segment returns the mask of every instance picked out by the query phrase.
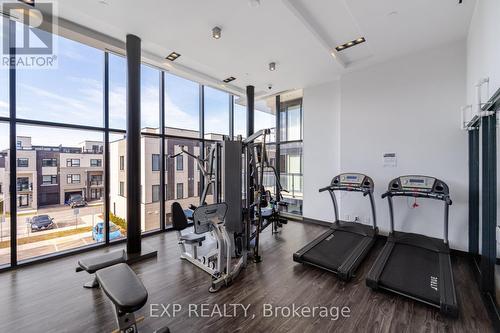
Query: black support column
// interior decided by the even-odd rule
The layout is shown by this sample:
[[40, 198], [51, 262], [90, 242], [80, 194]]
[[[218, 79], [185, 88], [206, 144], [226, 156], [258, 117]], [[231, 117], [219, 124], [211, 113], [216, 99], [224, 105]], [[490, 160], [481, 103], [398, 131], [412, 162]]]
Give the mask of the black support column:
[[479, 148], [479, 128], [476, 128], [468, 130], [469, 148], [469, 222], [469, 252], [474, 255], [479, 255], [479, 188], [480, 181], [479, 177], [480, 173]]
[[496, 154], [496, 116], [494, 112], [493, 114], [482, 118], [482, 232], [481, 287], [482, 291], [490, 293], [494, 295], [495, 291], [495, 275], [496, 253], [497, 202], [497, 195], [496, 190], [497, 182], [496, 165], [497, 161]]
[[140, 38], [134, 35], [127, 35], [126, 40], [127, 66], [127, 132], [126, 153], [127, 197], [127, 254], [135, 254], [141, 252], [141, 208], [140, 204], [141, 200], [140, 194], [141, 190], [140, 177], [141, 172], [140, 125], [141, 116], [140, 103], [141, 99], [140, 92], [140, 86], [141, 42]]
[[251, 136], [254, 132], [254, 97], [255, 99], [254, 92], [254, 86], [247, 86], [246, 88], [247, 110], [247, 115], [246, 113], [247, 121], [247, 137]]
[[105, 243], [109, 244], [110, 238], [109, 240], [110, 210], [110, 154], [109, 131], [109, 53], [105, 52], [104, 55], [104, 77], [103, 94], [104, 116], [104, 124], [105, 128], [104, 139], [104, 186], [104, 208], [105, 212], [104, 216], [105, 226]]
[[166, 168], [165, 158], [166, 154], [165, 143], [165, 82], [165, 71], [160, 71], [159, 79], [160, 93], [159, 101], [160, 105], [160, 132], [161, 136], [160, 149], [160, 190], [160, 216], [161, 230], [166, 230], [166, 212], [165, 208], [166, 196], [166, 180], [165, 176]]
[[[280, 95], [275, 96], [276, 122], [275, 137], [276, 145], [275, 152], [276, 156], [275, 157], [275, 161], [276, 165], [275, 165], [277, 176], [279, 178], [281, 173], [280, 166], [280, 162], [281, 148], [280, 144], [281, 140], [281, 113], [280, 115], [281, 107], [281, 100]], [[278, 185], [281, 181], [280, 179], [276, 179], [275, 191], [276, 195], [276, 200], [281, 201], [281, 193], [280, 189]]]
[[[9, 99], [10, 129], [10, 140], [9, 153], [10, 175], [10, 238], [11, 260], [11, 266], [17, 266], [17, 175], [16, 177], [17, 169], [17, 152], [16, 121], [16, 68], [15, 63], [11, 61], [9, 68]], [[13, 20], [9, 20], [9, 56], [12, 60], [16, 55], [15, 44], [16, 22]]]

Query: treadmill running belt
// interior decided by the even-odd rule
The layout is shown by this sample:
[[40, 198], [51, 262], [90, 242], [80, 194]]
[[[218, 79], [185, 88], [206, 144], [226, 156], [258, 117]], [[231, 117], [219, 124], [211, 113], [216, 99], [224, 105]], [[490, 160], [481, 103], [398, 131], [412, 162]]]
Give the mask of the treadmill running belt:
[[380, 280], [381, 285], [397, 292], [402, 292], [409, 295], [434, 304], [440, 304], [440, 294], [438, 289], [440, 272], [439, 267], [439, 253], [425, 249], [404, 244], [396, 244], [381, 275]]
[[365, 237], [358, 234], [337, 230], [304, 254], [303, 259], [315, 265], [321, 266], [331, 270], [337, 270], [338, 268], [352, 252], [357, 245]]

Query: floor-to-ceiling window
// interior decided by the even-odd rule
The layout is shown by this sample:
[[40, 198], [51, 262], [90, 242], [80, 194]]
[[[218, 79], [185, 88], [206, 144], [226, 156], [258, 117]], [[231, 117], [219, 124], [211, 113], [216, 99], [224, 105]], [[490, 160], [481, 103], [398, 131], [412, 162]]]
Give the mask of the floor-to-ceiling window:
[[[90, 245], [102, 244], [125, 238], [127, 225], [126, 158], [126, 58], [121, 55], [97, 49], [63, 37], [54, 36], [58, 46], [58, 68], [34, 71], [24, 68], [16, 68], [15, 89], [17, 100], [14, 106], [16, 119], [9, 119], [9, 70], [2, 67], [0, 78], [0, 264], [9, 263], [11, 217], [17, 232], [17, 262]], [[185, 79], [144, 63], [141, 67], [141, 227], [144, 232], [168, 228], [170, 221], [170, 205], [177, 199], [186, 208], [199, 204], [204, 182], [196, 161], [185, 154], [171, 158], [183, 150], [198, 156], [206, 156], [212, 143], [222, 139], [223, 135], [246, 136], [246, 106], [226, 92]], [[274, 133], [267, 138], [270, 162], [275, 166], [280, 165], [282, 158], [278, 157], [275, 133], [276, 119], [275, 100], [256, 101], [255, 129], [272, 128]], [[282, 166], [286, 173], [301, 173], [301, 163], [295, 154], [286, 149], [288, 156]], [[16, 133], [15, 146], [16, 163], [9, 166], [9, 123], [15, 124]], [[288, 112], [287, 119], [289, 133], [285, 141], [299, 141], [293, 112]], [[17, 208], [17, 214], [10, 216], [10, 178], [16, 182], [13, 199]], [[291, 197], [297, 197], [301, 187], [286, 180], [286, 185], [293, 189]], [[215, 201], [212, 190], [204, 201], [208, 203]], [[272, 174], [267, 185], [274, 192]]]
[[229, 135], [229, 94], [220, 90], [209, 87], [204, 87], [204, 139], [221, 140], [223, 135]]
[[284, 201], [288, 202], [287, 212], [293, 214], [302, 215], [303, 189], [303, 160], [302, 151], [303, 147], [302, 140], [302, 99], [294, 99], [294, 100], [282, 102], [280, 108], [280, 149], [279, 164], [281, 185], [288, 191], [282, 193]]
[[[8, 159], [9, 141], [9, 72], [8, 68], [2, 66], [0, 69], [0, 116], [2, 119], [0, 122], [0, 267], [10, 264], [10, 249], [11, 245], [10, 240], [10, 214], [6, 211], [10, 203], [9, 179], [10, 171]], [[9, 42], [8, 36], [3, 36], [4, 26], [8, 24], [8, 20], [3, 19], [0, 28], [0, 39], [5, 43]]]
[[195, 160], [181, 151], [186, 151], [197, 156], [202, 155], [203, 139], [200, 130], [200, 116], [202, 108], [202, 102], [200, 94], [204, 89], [198, 83], [170, 74], [165, 74], [165, 129], [164, 144], [165, 150], [164, 154], [165, 168], [165, 222], [167, 227], [171, 227], [171, 207], [174, 202], [179, 202], [184, 209], [188, 209], [190, 205], [199, 205], [200, 189], [200, 172]]
[[[9, 172], [15, 172], [15, 197], [11, 198], [16, 201], [17, 257], [18, 261], [65, 251], [101, 242], [103, 235], [94, 231], [104, 224], [104, 208], [103, 204], [104, 188], [103, 180], [104, 140], [103, 81], [104, 52], [68, 39], [53, 35], [53, 41], [58, 45], [57, 66], [53, 68], [33, 68], [21, 66], [16, 67], [15, 87], [16, 101], [15, 105], [16, 119], [16, 152], [7, 151], [6, 155], [15, 153], [17, 162]], [[23, 29], [23, 24], [16, 23], [18, 32]], [[7, 215], [11, 207], [5, 207]]]

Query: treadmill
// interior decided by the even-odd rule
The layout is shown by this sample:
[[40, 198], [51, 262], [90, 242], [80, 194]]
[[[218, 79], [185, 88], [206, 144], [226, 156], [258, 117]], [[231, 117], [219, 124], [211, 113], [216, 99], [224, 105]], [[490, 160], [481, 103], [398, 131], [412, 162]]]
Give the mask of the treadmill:
[[[382, 198], [388, 197], [390, 216], [390, 233], [386, 243], [367, 276], [366, 284], [374, 290], [381, 289], [396, 293], [438, 308], [445, 314], [454, 317], [458, 316], [458, 310], [451, 264], [448, 240], [448, 223], [449, 207], [452, 203], [449, 194], [449, 187], [442, 181], [433, 177], [423, 176], [401, 176], [391, 181], [387, 192], [383, 194]], [[433, 238], [418, 234], [395, 231], [394, 224], [393, 197], [404, 197], [427, 198], [444, 201], [444, 239]]]
[[[374, 186], [373, 180], [369, 177], [363, 174], [355, 173], [343, 173], [333, 178], [330, 185], [319, 190], [319, 192], [329, 191], [333, 204], [335, 216], [335, 221], [326, 232], [298, 251], [293, 254], [293, 260], [297, 262], [314, 266], [327, 271], [335, 273], [341, 280], [348, 281], [353, 278], [356, 270], [374, 244], [378, 233], [378, 229], [376, 225], [376, 218], [374, 200], [373, 196]], [[369, 196], [371, 207], [373, 225], [365, 225], [360, 223], [343, 221], [339, 220], [337, 200], [336, 201], [335, 191], [348, 191], [360, 192], [365, 196]]]

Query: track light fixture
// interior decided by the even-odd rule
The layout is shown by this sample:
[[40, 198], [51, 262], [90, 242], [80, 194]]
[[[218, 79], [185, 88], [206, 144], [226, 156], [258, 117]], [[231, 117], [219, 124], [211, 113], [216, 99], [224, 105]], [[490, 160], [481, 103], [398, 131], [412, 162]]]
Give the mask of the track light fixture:
[[179, 57], [180, 57], [180, 54], [175, 52], [173, 52], [169, 54], [166, 58], [167, 60], [174, 61]]
[[338, 46], [335, 48], [337, 52], [339, 52], [346, 49], [351, 47], [362, 43], [366, 41], [367, 40], [363, 37], [361, 37], [357, 39]]
[[217, 26], [212, 29], [212, 35], [214, 39], [220, 39], [221, 37], [221, 31], [222, 31], [220, 27]]

